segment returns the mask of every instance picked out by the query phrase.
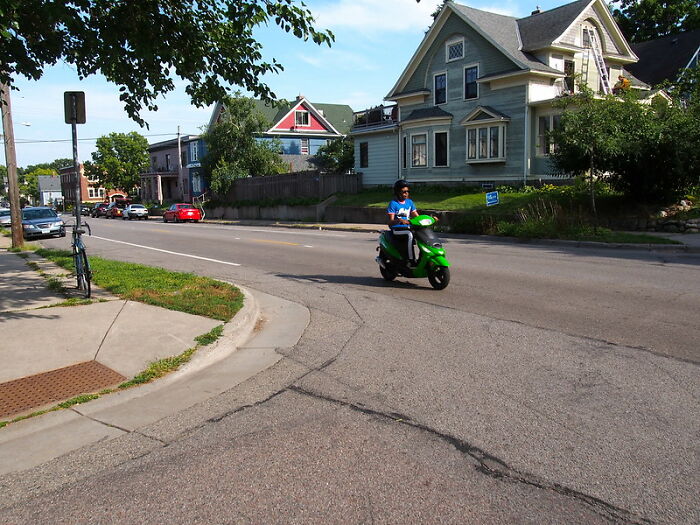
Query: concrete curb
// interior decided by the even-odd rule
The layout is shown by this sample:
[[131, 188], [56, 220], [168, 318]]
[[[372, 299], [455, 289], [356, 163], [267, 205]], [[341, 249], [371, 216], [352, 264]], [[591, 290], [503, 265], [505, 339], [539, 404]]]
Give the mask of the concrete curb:
[[[230, 323], [226, 323], [222, 337], [210, 348], [206, 347], [178, 371], [151, 383], [107, 395], [91, 402], [14, 423], [0, 430], [0, 475], [25, 470], [93, 443], [121, 436], [175, 414], [230, 389], [275, 364], [283, 357], [275, 349], [295, 345], [311, 319], [308, 310], [301, 305], [259, 292], [252, 292], [240, 287], [246, 297], [244, 306]], [[262, 318], [269, 320], [258, 330], [258, 321]]]

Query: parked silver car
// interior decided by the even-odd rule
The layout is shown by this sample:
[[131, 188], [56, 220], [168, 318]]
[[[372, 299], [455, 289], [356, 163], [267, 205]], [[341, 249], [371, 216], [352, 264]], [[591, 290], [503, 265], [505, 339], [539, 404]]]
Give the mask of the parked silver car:
[[148, 209], [144, 205], [140, 204], [130, 204], [124, 209], [122, 213], [122, 217], [124, 220], [128, 219], [130, 220], [134, 218], [148, 220]]
[[46, 207], [27, 207], [22, 210], [22, 216], [23, 234], [26, 239], [33, 237], [58, 235], [63, 238], [66, 234], [64, 222], [52, 208]]
[[0, 226], [8, 226], [11, 222], [11, 210], [8, 208], [0, 208]]

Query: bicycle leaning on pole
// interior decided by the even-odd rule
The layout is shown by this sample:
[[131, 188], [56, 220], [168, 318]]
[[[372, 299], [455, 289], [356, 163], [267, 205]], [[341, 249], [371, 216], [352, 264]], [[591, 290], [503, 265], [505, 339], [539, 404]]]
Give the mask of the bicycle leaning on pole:
[[[82, 201], [81, 188], [81, 172], [78, 161], [77, 138], [77, 129], [76, 124], [84, 124], [86, 121], [85, 92], [64, 92], [64, 110], [65, 122], [71, 125], [72, 136], [74, 191], [75, 205], [75, 223], [72, 227], [72, 253], [78, 289], [82, 291], [85, 298], [89, 298], [91, 294], [91, 271], [84, 244], [80, 236], [86, 232], [81, 227], [81, 205]], [[85, 223], [85, 225], [91, 235], [89, 224]]]
[[[80, 223], [72, 226], [72, 253], [77, 283], [77, 288], [82, 291], [85, 298], [90, 298], [91, 294], [91, 270], [88, 258], [86, 253], [86, 249], [81, 237], [86, 231], [80, 227]], [[91, 230], [89, 224], [85, 223], [89, 233], [91, 236]]]

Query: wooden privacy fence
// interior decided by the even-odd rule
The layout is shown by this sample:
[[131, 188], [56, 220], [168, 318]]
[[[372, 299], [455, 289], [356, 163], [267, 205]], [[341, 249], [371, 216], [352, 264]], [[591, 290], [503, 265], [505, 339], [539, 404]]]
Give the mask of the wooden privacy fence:
[[259, 177], [253, 177], [235, 180], [232, 188], [225, 197], [229, 201], [249, 201], [282, 200], [292, 198], [315, 198], [324, 199], [333, 194], [341, 192], [354, 194], [359, 192], [362, 187], [361, 174], [323, 174], [317, 171], [306, 171], [301, 172]]

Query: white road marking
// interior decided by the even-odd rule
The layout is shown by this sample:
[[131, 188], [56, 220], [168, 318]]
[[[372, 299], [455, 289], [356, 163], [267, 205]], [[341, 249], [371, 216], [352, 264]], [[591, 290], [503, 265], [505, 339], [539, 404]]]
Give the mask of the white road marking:
[[160, 252], [170, 254], [202, 260], [212, 262], [229, 265], [236, 266], [241, 266], [241, 264], [237, 263], [219, 260], [188, 254], [150, 247], [122, 241], [95, 236], [93, 234], [92, 238], [96, 238], [101, 240], [128, 245], [136, 247]]

